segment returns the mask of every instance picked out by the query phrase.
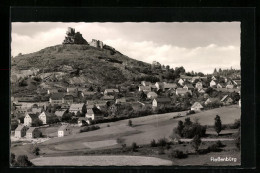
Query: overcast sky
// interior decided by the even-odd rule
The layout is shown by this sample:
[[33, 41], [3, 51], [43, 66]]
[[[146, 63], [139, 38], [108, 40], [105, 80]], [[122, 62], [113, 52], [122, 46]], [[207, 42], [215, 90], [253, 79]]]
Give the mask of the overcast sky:
[[77, 33], [78, 30], [89, 43], [93, 39], [102, 40], [104, 43], [113, 47], [125, 55], [135, 59], [150, 63], [155, 60], [165, 65], [169, 65], [174, 68], [182, 65], [187, 71], [191, 71], [207, 73], [212, 73], [215, 67], [224, 69], [232, 67], [240, 70], [240, 22], [187, 22], [181, 23], [177, 22], [171, 23], [150, 23], [146, 22], [142, 23], [70, 23], [48, 22], [36, 23], [12, 23], [12, 33], [11, 52], [14, 57], [19, 53], [25, 54], [35, 52], [47, 47], [61, 44], [64, 39], [67, 27], [74, 27]]

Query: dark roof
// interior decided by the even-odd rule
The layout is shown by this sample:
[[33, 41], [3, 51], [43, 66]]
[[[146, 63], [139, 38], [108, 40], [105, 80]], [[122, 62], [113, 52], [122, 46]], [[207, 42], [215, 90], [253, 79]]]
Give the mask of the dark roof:
[[38, 115], [36, 114], [28, 113], [28, 114], [31, 118], [32, 119], [37, 119], [38, 117]]
[[166, 103], [171, 102], [171, 99], [167, 97], [163, 97], [159, 98], [156, 98], [155, 100], [160, 103]]
[[51, 94], [51, 97], [50, 98], [54, 100], [61, 100], [64, 96], [66, 94], [62, 93], [55, 93]]
[[187, 83], [187, 84], [184, 85], [187, 86], [189, 88], [194, 88], [192, 84]]

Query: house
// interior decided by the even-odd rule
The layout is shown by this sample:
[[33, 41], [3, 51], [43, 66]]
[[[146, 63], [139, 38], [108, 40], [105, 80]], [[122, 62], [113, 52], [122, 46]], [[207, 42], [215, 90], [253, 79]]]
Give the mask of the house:
[[79, 119], [78, 117], [78, 126], [82, 126], [88, 124], [87, 121], [88, 123], [88, 118], [84, 117], [80, 117]]
[[26, 134], [26, 138], [30, 139], [33, 138], [39, 138], [41, 136], [41, 132], [38, 128], [34, 127], [30, 127], [27, 131]]
[[218, 83], [214, 80], [213, 79], [210, 83], [210, 87], [215, 87], [217, 84]]
[[126, 103], [126, 99], [124, 98], [118, 98], [120, 99], [116, 99], [115, 103], [118, 104]]
[[152, 103], [153, 108], [154, 107], [165, 106], [169, 106], [171, 103], [171, 99], [167, 97], [163, 97], [165, 98], [155, 98]]
[[25, 136], [26, 134], [27, 127], [23, 125], [17, 125], [19, 126], [15, 129], [15, 133], [14, 137], [16, 138], [20, 138]]
[[48, 115], [49, 116], [50, 116], [52, 115], [46, 112], [42, 112], [38, 117], [43, 123], [43, 124], [47, 124]]
[[54, 114], [58, 117], [61, 118], [66, 112], [66, 110], [57, 110], [57, 112], [56, 110]]
[[188, 92], [190, 91], [186, 88], [177, 88], [176, 91], [176, 95], [180, 95], [183, 96]]
[[103, 119], [103, 117], [102, 113], [98, 108], [94, 107], [90, 109], [87, 109], [87, 114], [86, 112], [85, 117], [90, 119], [95, 120]]
[[32, 113], [37, 114], [35, 113], [40, 113], [44, 110], [41, 108], [32, 108]]
[[53, 104], [52, 105], [56, 104], [59, 105], [63, 104], [63, 98], [65, 94], [63, 93], [55, 93], [51, 94], [51, 95], [49, 99], [49, 103]]
[[67, 104], [64, 103], [62, 104], [60, 109], [63, 110], [68, 110], [70, 107], [70, 105], [66, 103]]
[[104, 94], [105, 95], [113, 95], [120, 92], [119, 91], [118, 89], [105, 89]]
[[37, 116], [39, 115], [35, 114], [26, 113], [25, 117], [24, 118], [24, 125], [30, 127], [31, 126], [33, 121], [39, 117]]
[[163, 82], [163, 89], [164, 91], [170, 89], [176, 89], [177, 88], [177, 84], [173, 83], [169, 83]]
[[212, 76], [211, 79], [216, 81], [218, 79], [214, 76]]
[[47, 91], [47, 95], [48, 94], [58, 93], [58, 89], [48, 89]]
[[207, 78], [208, 77], [195, 76], [191, 78], [193, 79], [189, 80], [193, 83], [197, 80], [201, 81], [202, 80], [206, 80]]
[[139, 86], [139, 91], [150, 92], [151, 91], [151, 87], [149, 86]]
[[67, 88], [67, 92], [69, 93], [70, 92], [74, 92], [74, 93], [78, 92], [78, 88], [74, 87], [69, 87], [71, 88]]
[[144, 86], [149, 86], [153, 84], [151, 82], [143, 81], [140, 83]]
[[224, 84], [218, 83], [217, 86], [217, 88], [223, 88], [224, 86]]
[[234, 87], [234, 86], [231, 82], [227, 82], [226, 88], [229, 89], [233, 89]]
[[83, 113], [82, 112], [82, 111], [86, 105], [83, 103], [80, 103], [76, 104], [71, 104], [70, 109], [69, 107], [69, 112], [77, 114], [77, 112]]
[[237, 87], [241, 87], [241, 80], [233, 80], [233, 82]]
[[151, 86], [150, 84], [151, 90], [152, 91], [157, 91], [157, 87], [156, 86], [152, 84]]
[[61, 137], [66, 136], [72, 133], [72, 131], [69, 125], [70, 124], [64, 124], [66, 125], [62, 125], [58, 130], [58, 137]]
[[183, 86], [184, 82], [184, 80], [183, 79], [179, 79], [178, 83], [182, 86]]
[[232, 98], [227, 95], [225, 95], [221, 100], [221, 102], [225, 105], [229, 105], [233, 103], [233, 102]]
[[148, 92], [147, 94], [147, 98], [152, 99], [157, 98], [159, 96], [154, 92]]
[[200, 111], [204, 108], [203, 107], [199, 102], [195, 102], [191, 107], [191, 110], [196, 111]]
[[192, 84], [185, 84], [183, 88], [187, 89], [188, 90], [193, 90], [194, 88]]
[[62, 103], [68, 104], [72, 104], [74, 100], [75, 97], [76, 99], [76, 95], [75, 95], [68, 93], [64, 95], [62, 99]]
[[219, 99], [217, 98], [209, 98], [203, 103], [206, 105], [210, 103], [214, 103], [219, 102]]
[[105, 95], [100, 99], [105, 100], [114, 100], [115, 97], [111, 95]]
[[82, 97], [93, 96], [97, 93], [93, 91], [91, 91], [83, 90], [81, 93]]
[[201, 88], [197, 90], [199, 91], [197, 92], [201, 93], [205, 93], [206, 92], [206, 88]]
[[164, 84], [161, 82], [156, 82], [155, 85], [158, 91], [159, 89], [163, 90]]
[[203, 87], [203, 83], [200, 81], [199, 81], [195, 84], [195, 88], [200, 89], [204, 88]]

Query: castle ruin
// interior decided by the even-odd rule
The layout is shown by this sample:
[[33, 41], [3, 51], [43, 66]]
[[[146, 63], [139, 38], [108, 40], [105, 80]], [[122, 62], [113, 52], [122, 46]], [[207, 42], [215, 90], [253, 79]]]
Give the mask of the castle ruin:
[[75, 29], [70, 27], [69, 27], [66, 33], [67, 37], [66, 35], [65, 38], [63, 42], [63, 44], [88, 44], [86, 40], [83, 38], [81, 33], [79, 32], [75, 32]]
[[90, 45], [94, 47], [103, 49], [103, 42], [99, 40], [94, 39], [93, 38], [90, 44]]

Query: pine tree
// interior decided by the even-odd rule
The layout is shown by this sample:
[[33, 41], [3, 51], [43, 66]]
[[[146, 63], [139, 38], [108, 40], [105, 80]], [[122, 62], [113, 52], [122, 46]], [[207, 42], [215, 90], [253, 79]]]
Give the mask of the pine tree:
[[215, 121], [215, 129], [219, 137], [219, 133], [221, 132], [222, 128], [222, 123], [220, 117], [217, 115], [216, 114]]

